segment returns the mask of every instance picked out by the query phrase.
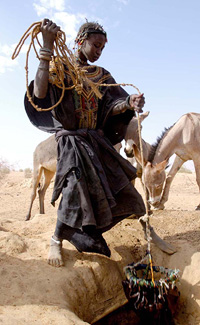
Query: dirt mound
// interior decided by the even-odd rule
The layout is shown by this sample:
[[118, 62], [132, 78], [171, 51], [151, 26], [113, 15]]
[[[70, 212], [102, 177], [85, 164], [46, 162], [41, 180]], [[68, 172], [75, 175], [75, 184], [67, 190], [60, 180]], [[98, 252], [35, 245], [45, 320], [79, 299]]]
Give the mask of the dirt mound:
[[[139, 261], [146, 251], [146, 244], [141, 226], [136, 219], [125, 219], [104, 235], [112, 253], [111, 259], [97, 254], [78, 253], [70, 243], [64, 240], [64, 254], [65, 266], [58, 269], [49, 266], [46, 261], [50, 239], [56, 223], [56, 209], [50, 205], [52, 189], [48, 190], [45, 201], [46, 215], [38, 215], [38, 199], [34, 203], [31, 221], [24, 222], [28, 208], [30, 196], [32, 190], [29, 183], [25, 184], [22, 173], [13, 172], [0, 184], [0, 196], [2, 204], [0, 210], [0, 285], [1, 289], [0, 302], [0, 322], [6, 325], [11, 324], [62, 324], [91, 324], [123, 305], [127, 302], [121, 283], [125, 276], [122, 268], [133, 261]], [[200, 272], [199, 268], [200, 260], [200, 211], [194, 211], [194, 206], [198, 204], [199, 196], [194, 174], [177, 174], [166, 206], [167, 210], [155, 212], [151, 219], [151, 223], [159, 235], [177, 248], [177, 253], [171, 256], [164, 254], [152, 244], [151, 246], [154, 264], [180, 270], [180, 282], [179, 289], [181, 293], [180, 300], [175, 318], [177, 324], [200, 324], [200, 297], [199, 292]], [[132, 313], [131, 324], [138, 324], [138, 318]], [[141, 186], [138, 182], [136, 186], [142, 194]], [[114, 324], [124, 324], [119, 321]]]

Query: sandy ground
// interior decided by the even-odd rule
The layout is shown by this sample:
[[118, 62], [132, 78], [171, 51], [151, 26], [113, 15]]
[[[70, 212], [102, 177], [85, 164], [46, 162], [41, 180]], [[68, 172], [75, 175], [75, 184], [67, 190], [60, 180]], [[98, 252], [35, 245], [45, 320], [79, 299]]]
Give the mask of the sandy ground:
[[[31, 179], [24, 178], [23, 172], [12, 172], [0, 181], [0, 280], [0, 324], [30, 324], [48, 325], [53, 324], [90, 324], [116, 309], [127, 302], [122, 286], [121, 281], [125, 279], [123, 268], [129, 263], [138, 261], [143, 257], [147, 247], [140, 224], [135, 219], [128, 219], [124, 220], [104, 235], [112, 253], [111, 259], [95, 254], [80, 253], [69, 243], [64, 241], [64, 252], [65, 266], [57, 269], [48, 265], [46, 261], [48, 253], [50, 239], [55, 227], [56, 219], [56, 209], [50, 205], [52, 186], [48, 189], [45, 201], [46, 214], [40, 216], [38, 199], [35, 200], [30, 221], [24, 222], [29, 206], [31, 191]], [[200, 212], [194, 210], [200, 199], [194, 174], [178, 173], [172, 184], [169, 200], [164, 211], [155, 212], [151, 219], [151, 223], [159, 235], [177, 248], [177, 253], [171, 256], [164, 254], [152, 244], [151, 248], [154, 264], [172, 268], [180, 268], [180, 281], [179, 288], [181, 295], [175, 318], [176, 324], [200, 324], [200, 292], [199, 288], [200, 280]], [[138, 179], [136, 187], [142, 195], [144, 194]], [[138, 320], [133, 316], [131, 322], [123, 324], [138, 324]], [[113, 321], [113, 324], [122, 324], [119, 322]]]

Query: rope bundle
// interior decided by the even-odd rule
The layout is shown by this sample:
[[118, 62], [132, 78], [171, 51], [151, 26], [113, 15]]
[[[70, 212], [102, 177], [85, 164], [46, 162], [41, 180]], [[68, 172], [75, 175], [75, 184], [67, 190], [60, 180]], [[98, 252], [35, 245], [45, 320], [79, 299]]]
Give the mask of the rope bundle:
[[[75, 56], [70, 49], [66, 46], [66, 34], [62, 31], [58, 31], [54, 45], [52, 60], [50, 63], [49, 78], [49, 82], [53, 84], [62, 89], [61, 95], [57, 103], [50, 107], [45, 109], [41, 108], [34, 104], [31, 95], [29, 91], [28, 70], [28, 64], [29, 56], [32, 46], [34, 50], [37, 58], [40, 59], [36, 48], [35, 42], [42, 48], [38, 38], [38, 34], [40, 33], [41, 22], [36, 22], [31, 25], [23, 35], [20, 40], [12, 55], [12, 59], [15, 59], [18, 55], [27, 38], [30, 36], [31, 40], [26, 54], [26, 63], [25, 67], [26, 73], [26, 80], [27, 96], [33, 107], [38, 111], [47, 111], [51, 110], [56, 107], [60, 104], [64, 96], [65, 90], [75, 89], [80, 96], [83, 89], [84, 84], [88, 85], [93, 91], [95, 95], [99, 98], [103, 97], [102, 96], [99, 90], [99, 86], [130, 86], [135, 88], [140, 95], [140, 92], [138, 88], [132, 84], [121, 83], [117, 84], [96, 83], [89, 79], [88, 74], [87, 76], [88, 71], [84, 67], [80, 67], [77, 62]], [[69, 87], [66, 87], [64, 82], [65, 72], [65, 67], [66, 67], [71, 78], [73, 85]], [[87, 68], [91, 68], [95, 66], [87, 66]]]

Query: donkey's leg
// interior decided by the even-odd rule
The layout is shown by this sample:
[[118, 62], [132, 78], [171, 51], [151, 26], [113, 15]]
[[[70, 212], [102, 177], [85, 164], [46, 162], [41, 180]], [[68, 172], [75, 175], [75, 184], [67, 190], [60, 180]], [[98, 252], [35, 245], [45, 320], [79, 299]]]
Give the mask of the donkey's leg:
[[165, 184], [164, 189], [161, 200], [159, 206], [156, 207], [157, 210], [162, 210], [164, 209], [164, 205], [168, 200], [170, 187], [173, 180], [176, 174], [180, 168], [184, 163], [185, 161], [180, 158], [181, 157], [176, 156], [172, 166], [167, 176]]
[[[193, 159], [195, 169], [196, 175], [196, 181], [198, 185], [199, 189], [199, 193], [200, 191], [200, 164], [199, 160]], [[196, 206], [195, 210], [200, 210], [200, 202], [197, 207]]]
[[[174, 254], [176, 251], [175, 247], [174, 247], [170, 244], [166, 242], [157, 235], [152, 226], [150, 226], [150, 235], [152, 243], [153, 243], [161, 250], [166, 253], [170, 255]], [[145, 222], [142, 220], [140, 220], [141, 225], [142, 225], [145, 236], [146, 241], [147, 240], [146, 233], [146, 222]]]
[[28, 213], [26, 216], [25, 220], [28, 221], [30, 219], [31, 215], [31, 211], [33, 203], [33, 201], [34, 201], [36, 197], [36, 193], [37, 189], [42, 173], [42, 168], [40, 167], [34, 167], [33, 174], [33, 190], [31, 196], [31, 200]]
[[44, 199], [46, 191], [49, 186], [52, 179], [55, 173], [46, 169], [45, 167], [44, 170], [44, 183], [42, 187], [38, 190], [39, 198], [40, 210], [40, 214], [44, 214], [45, 213], [44, 208]]

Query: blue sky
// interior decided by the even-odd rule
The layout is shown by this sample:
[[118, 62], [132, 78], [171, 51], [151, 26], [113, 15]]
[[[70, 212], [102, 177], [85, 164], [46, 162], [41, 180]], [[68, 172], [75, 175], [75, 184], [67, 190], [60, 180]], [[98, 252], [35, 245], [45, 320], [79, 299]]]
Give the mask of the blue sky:
[[[165, 127], [169, 127], [184, 114], [190, 112], [200, 112], [200, 44], [199, 40], [200, 26], [200, 1], [196, 0], [187, 1], [183, 0], [142, 0], [138, 1], [132, 0], [51, 0], [19, 1], [8, 0], [1, 2], [0, 9], [1, 14], [0, 27], [0, 89], [1, 93], [0, 100], [1, 119], [0, 138], [0, 157], [6, 159], [17, 168], [32, 167], [32, 156], [36, 145], [50, 135], [39, 130], [32, 126], [25, 113], [23, 101], [26, 89], [25, 80], [25, 66], [26, 52], [30, 39], [27, 40], [16, 60], [11, 60], [12, 52], [23, 34], [32, 23], [40, 21], [44, 18], [50, 18], [56, 22], [66, 34], [68, 45], [72, 46], [79, 27], [86, 19], [101, 22], [108, 34], [108, 42], [100, 59], [97, 64], [104, 67], [111, 72], [118, 83], [134, 83], [145, 95], [146, 103], [143, 111], [150, 111], [150, 116], [143, 122], [142, 136], [148, 143], [154, 143]], [[37, 68], [38, 62], [34, 55], [31, 55], [29, 65], [29, 80], [33, 79]], [[127, 92], [135, 93], [134, 89], [126, 87]]]

